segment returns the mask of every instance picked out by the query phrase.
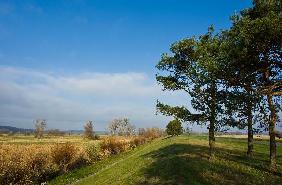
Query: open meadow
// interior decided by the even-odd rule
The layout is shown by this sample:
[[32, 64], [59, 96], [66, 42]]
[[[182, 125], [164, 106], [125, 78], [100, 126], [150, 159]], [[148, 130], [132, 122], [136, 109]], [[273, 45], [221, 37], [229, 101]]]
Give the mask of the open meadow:
[[[55, 144], [60, 143], [72, 143], [78, 145], [83, 145], [89, 143], [98, 142], [98, 140], [89, 140], [83, 137], [83, 135], [74, 134], [70, 135], [60, 136], [44, 136], [43, 138], [39, 139], [34, 137], [34, 135], [28, 135], [18, 134], [10, 135], [6, 134], [2, 134], [1, 136], [0, 134], [0, 144], [4, 144], [5, 145], [9, 144], [14, 145], [32, 145], [30, 144], [39, 145]], [[103, 137], [105, 136], [100, 136]]]

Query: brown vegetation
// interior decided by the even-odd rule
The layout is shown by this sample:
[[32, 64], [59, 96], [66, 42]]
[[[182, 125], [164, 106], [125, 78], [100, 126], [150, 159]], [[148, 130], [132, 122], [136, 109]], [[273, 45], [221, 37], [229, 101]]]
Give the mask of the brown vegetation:
[[45, 146], [32, 145], [26, 146], [6, 145], [2, 145], [0, 149], [0, 167], [1, 171], [0, 176], [0, 184], [37, 184], [48, 179], [53, 176], [57, 173], [56, 166], [52, 162], [50, 151], [50, 147], [45, 145]]
[[164, 130], [156, 127], [152, 127], [154, 128], [139, 129], [139, 135], [144, 136], [146, 138], [150, 139], [154, 139], [162, 136], [166, 134], [165, 133]]
[[40, 184], [49, 180], [54, 177], [79, 167], [83, 165], [90, 164], [112, 155], [118, 154], [124, 151], [132, 149], [162, 135], [161, 129], [153, 128], [151, 129], [146, 129], [144, 135], [140, 136], [132, 136], [128, 137], [122, 136], [111, 136], [103, 138], [100, 143], [94, 142], [96, 143], [91, 142], [86, 144], [71, 143], [43, 144], [19, 144], [1, 144], [0, 151], [0, 184]]

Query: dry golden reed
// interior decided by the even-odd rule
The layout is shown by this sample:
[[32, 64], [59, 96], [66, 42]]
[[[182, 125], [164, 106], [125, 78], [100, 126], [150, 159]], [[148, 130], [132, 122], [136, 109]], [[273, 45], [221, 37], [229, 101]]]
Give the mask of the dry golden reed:
[[86, 164], [92, 163], [114, 154], [118, 154], [122, 152], [136, 147], [137, 146], [145, 143], [153, 138], [159, 137], [159, 131], [153, 130], [147, 130], [147, 133], [143, 136], [132, 136], [130, 137], [114, 136], [105, 137], [100, 143], [89, 143], [85, 144], [73, 143], [43, 144], [6, 144], [4, 143], [0, 144], [0, 185], [13, 184], [17, 185], [22, 184], [40, 184], [49, 180], [57, 176]]
[[8, 145], [2, 144], [0, 147], [0, 170], [1, 168], [0, 177], [0, 184], [38, 184], [44, 180], [49, 179], [57, 173], [57, 167], [53, 164], [49, 154], [50, 154], [50, 147], [46, 146], [47, 145], [42, 146], [36, 145]]
[[4, 144], [0, 145], [0, 184], [39, 184], [67, 171], [75, 168], [85, 163], [83, 149], [72, 144], [66, 143], [62, 143], [60, 144], [50, 144], [38, 145], [34, 144], [30, 145], [22, 145]]

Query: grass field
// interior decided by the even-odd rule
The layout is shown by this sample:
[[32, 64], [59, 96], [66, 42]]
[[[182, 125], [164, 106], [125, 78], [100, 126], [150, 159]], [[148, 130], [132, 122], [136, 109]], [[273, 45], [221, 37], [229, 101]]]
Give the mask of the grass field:
[[41, 145], [48, 144], [67, 143], [67, 142], [79, 145], [88, 143], [97, 142], [99, 141], [95, 140], [89, 140], [82, 137], [84, 136], [80, 135], [75, 135], [55, 136], [45, 136], [41, 139], [38, 139], [33, 136], [34, 135], [27, 136], [19, 134], [20, 135], [11, 135], [13, 136], [5, 135], [0, 135], [0, 144], [3, 144], [8, 145], [6, 144], [21, 145], [39, 144]]
[[245, 156], [246, 144], [246, 140], [241, 138], [223, 137], [216, 138], [216, 145], [217, 149], [215, 157], [210, 160], [208, 156], [208, 141], [206, 136], [178, 136], [180, 137], [164, 138], [155, 140], [148, 144], [141, 146], [134, 150], [100, 161], [93, 165], [81, 168], [65, 175], [57, 178], [48, 184], [79, 184], [83, 185], [92, 184], [155, 184], [187, 184], [191, 185], [204, 184], [220, 184], [224, 185], [228, 184], [242, 184], [251, 185], [255, 184], [276, 185], [282, 184], [282, 160], [281, 153], [282, 151], [281, 142], [278, 143], [278, 167], [274, 172], [270, 172], [268, 168], [268, 142], [263, 140], [256, 141], [254, 148], [255, 150], [253, 158], [250, 159]]

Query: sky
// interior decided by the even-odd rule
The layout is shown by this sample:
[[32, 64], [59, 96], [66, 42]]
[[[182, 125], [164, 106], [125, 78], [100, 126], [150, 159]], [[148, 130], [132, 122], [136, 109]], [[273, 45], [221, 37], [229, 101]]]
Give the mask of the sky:
[[[128, 117], [136, 127], [145, 127], [156, 126], [164, 128], [168, 121], [172, 119], [161, 115], [156, 115], [155, 105], [157, 99], [170, 104], [189, 106], [189, 97], [180, 92], [162, 92], [160, 86], [155, 82], [156, 65], [162, 53], [168, 52], [171, 44], [181, 39], [205, 33], [209, 25], [214, 25], [216, 30], [226, 29], [231, 25], [229, 17], [252, 4], [250, 0], [218, 0], [214, 1], [184, 0], [60, 0], [53, 1], [38, 0], [0, 0], [0, 125], [8, 125], [26, 128], [32, 128], [34, 119], [40, 118], [47, 119], [47, 128], [70, 129], [83, 129], [83, 124], [88, 120], [93, 120], [95, 130], [105, 130], [112, 119], [117, 118]], [[194, 129], [201, 130], [200, 126]]]

